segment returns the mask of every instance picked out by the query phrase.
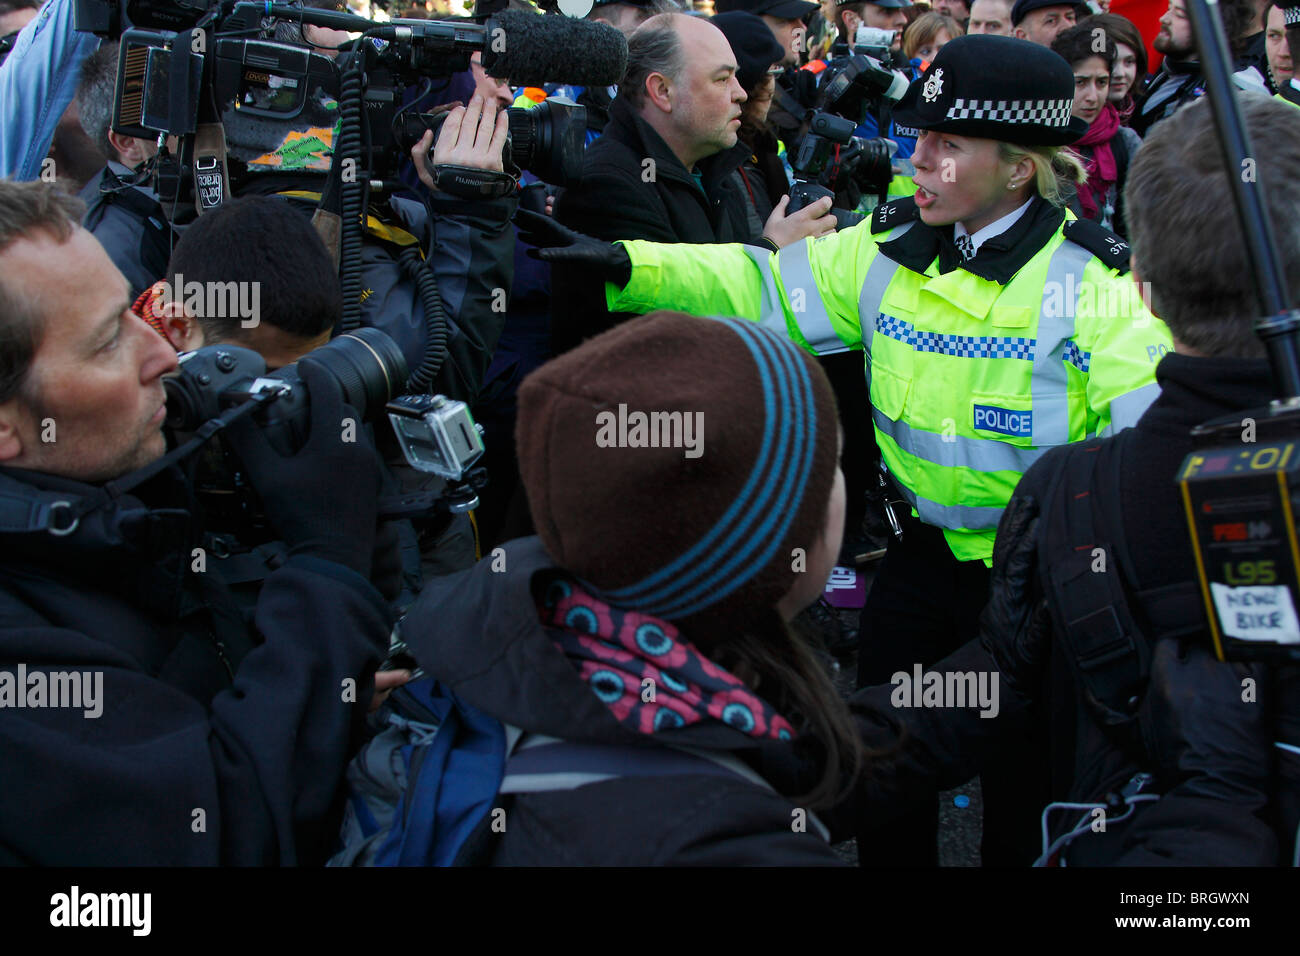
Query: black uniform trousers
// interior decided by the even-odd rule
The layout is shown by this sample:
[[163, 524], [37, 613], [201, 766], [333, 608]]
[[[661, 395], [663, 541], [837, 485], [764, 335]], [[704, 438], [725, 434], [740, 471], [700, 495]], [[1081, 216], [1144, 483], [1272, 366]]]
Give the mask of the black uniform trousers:
[[[891, 542], [861, 617], [858, 687], [889, 683], [896, 672], [911, 674], [916, 663], [927, 669], [977, 635], [980, 615], [988, 599], [990, 572], [982, 561], [957, 561], [939, 528], [899, 514], [905, 535]], [[1042, 721], [1019, 717], [1006, 729], [1007, 751], [985, 762], [981, 775], [984, 809], [982, 857], [984, 866], [1027, 866], [1037, 855], [1038, 819], [1046, 794], [1045, 768], [1038, 760], [1045, 742]], [[858, 833], [859, 863], [874, 867], [928, 867], [938, 863], [938, 795], [883, 826]]]

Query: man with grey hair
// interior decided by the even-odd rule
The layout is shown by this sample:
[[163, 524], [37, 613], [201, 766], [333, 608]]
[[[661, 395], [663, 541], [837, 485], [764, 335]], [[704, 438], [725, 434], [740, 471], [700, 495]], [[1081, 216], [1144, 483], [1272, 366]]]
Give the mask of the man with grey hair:
[[[679, 14], [660, 14], [646, 21], [629, 39], [628, 67], [603, 135], [586, 150], [582, 183], [563, 192], [555, 208], [556, 219], [574, 229], [609, 241], [639, 239], [688, 243], [761, 242], [774, 249], [807, 236], [823, 234], [835, 226], [825, 199], [787, 217], [783, 202], [766, 222], [761, 238], [750, 234], [743, 197], [734, 172], [749, 155], [749, 148], [738, 142], [741, 106], [747, 97], [736, 77], [737, 62], [726, 36], [708, 21]], [[553, 268], [553, 349], [557, 354], [627, 318], [611, 316], [604, 304], [604, 278], [599, 274], [567, 263]]]
[[133, 299], [163, 276], [172, 245], [173, 232], [152, 188], [142, 178], [143, 166], [159, 152], [155, 141], [123, 135], [112, 129], [119, 43], [106, 42], [83, 62], [75, 101], [84, 131], [107, 158], [107, 163], [83, 188], [78, 196], [88, 206], [83, 226], [95, 236], [128, 281]]

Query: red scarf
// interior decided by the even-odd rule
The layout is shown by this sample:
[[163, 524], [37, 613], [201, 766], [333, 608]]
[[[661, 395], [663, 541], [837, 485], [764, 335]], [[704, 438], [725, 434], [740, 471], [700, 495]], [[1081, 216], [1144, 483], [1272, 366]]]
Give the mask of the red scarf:
[[1091, 158], [1082, 154], [1088, 180], [1077, 188], [1085, 219], [1094, 219], [1099, 209], [1105, 202], [1110, 187], [1116, 184], [1118, 171], [1110, 143], [1119, 130], [1121, 123], [1119, 113], [1112, 104], [1106, 103], [1102, 111], [1089, 127], [1087, 131], [1076, 143], [1076, 147], [1093, 147]]

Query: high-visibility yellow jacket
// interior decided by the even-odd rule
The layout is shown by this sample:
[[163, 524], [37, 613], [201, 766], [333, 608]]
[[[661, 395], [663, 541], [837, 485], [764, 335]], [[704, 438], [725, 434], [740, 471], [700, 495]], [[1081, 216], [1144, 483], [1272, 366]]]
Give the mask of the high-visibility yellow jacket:
[[685, 246], [634, 241], [623, 243], [634, 267], [626, 287], [606, 286], [610, 310], [644, 312], [667, 307], [701, 315], [736, 315], [779, 329], [815, 354], [863, 349], [875, 427], [884, 462], [921, 520], [940, 527], [958, 560], [990, 560], [998, 520], [1023, 472], [1048, 449], [1129, 426], [1156, 396], [1155, 364], [1172, 347], [1167, 327], [1147, 311], [1127, 271], [1127, 245], [1108, 232], [1035, 198], [1034, 205], [1007, 233], [984, 242], [975, 258], [957, 268], [951, 227], [931, 228], [920, 222], [914, 200], [905, 199], [881, 205], [869, 220], [837, 234], [793, 244], [776, 254], [748, 245]]

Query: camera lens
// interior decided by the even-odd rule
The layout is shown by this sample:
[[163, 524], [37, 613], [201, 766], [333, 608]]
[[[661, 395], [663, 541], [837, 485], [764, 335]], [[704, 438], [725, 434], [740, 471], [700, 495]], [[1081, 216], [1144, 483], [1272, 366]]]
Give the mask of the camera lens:
[[402, 391], [408, 377], [408, 366], [400, 349], [393, 339], [378, 329], [366, 327], [342, 334], [309, 354], [312, 360], [322, 363], [340, 384], [347, 402], [359, 411], [364, 419], [369, 420], [381, 414], [387, 402]]

